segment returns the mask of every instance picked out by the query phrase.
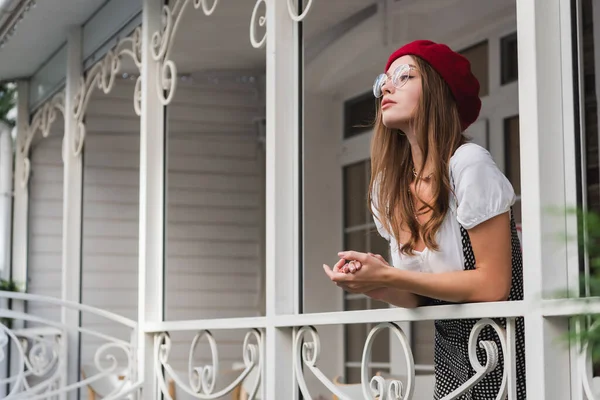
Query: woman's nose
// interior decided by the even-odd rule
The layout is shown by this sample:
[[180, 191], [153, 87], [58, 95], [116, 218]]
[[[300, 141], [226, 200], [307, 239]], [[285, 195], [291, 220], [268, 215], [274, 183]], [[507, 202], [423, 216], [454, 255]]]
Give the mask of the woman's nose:
[[384, 94], [388, 94], [393, 93], [394, 87], [390, 79], [387, 79], [385, 83], [383, 84], [382, 89], [382, 93]]

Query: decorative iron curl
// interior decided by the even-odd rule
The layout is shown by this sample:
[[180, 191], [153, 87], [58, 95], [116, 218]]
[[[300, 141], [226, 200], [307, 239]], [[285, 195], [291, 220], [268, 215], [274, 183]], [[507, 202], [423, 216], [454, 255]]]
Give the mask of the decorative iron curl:
[[[364, 399], [371, 399], [376, 397], [382, 400], [390, 399], [410, 399], [414, 390], [414, 361], [408, 339], [400, 327], [393, 323], [382, 323], [372, 329], [367, 339], [363, 352], [361, 376]], [[367, 366], [371, 353], [374, 340], [378, 333], [385, 329], [391, 329], [401, 343], [406, 356], [407, 370], [409, 374], [405, 393], [403, 394], [403, 384], [398, 381], [388, 381], [379, 375], [369, 379]], [[302, 362], [303, 362], [327, 389], [342, 400], [353, 400], [339, 390], [317, 366], [321, 351], [320, 339], [317, 331], [313, 326], [299, 328], [295, 336], [294, 347], [296, 362], [294, 367], [297, 381], [303, 396], [308, 399], [312, 398], [307, 387], [304, 375]], [[311, 336], [309, 340], [305, 340], [307, 335]]]
[[29, 181], [31, 170], [31, 163], [29, 158], [29, 154], [32, 142], [37, 132], [41, 133], [43, 138], [48, 137], [53, 124], [57, 116], [57, 110], [64, 116], [65, 112], [64, 107], [64, 103], [65, 95], [63, 90], [55, 95], [40, 108], [34, 115], [30, 124], [27, 128], [26, 133], [18, 148], [23, 160], [23, 170], [20, 179], [21, 188], [26, 188]]
[[[162, 16], [163, 24], [161, 29], [153, 34], [151, 42], [152, 55], [154, 59], [158, 63], [157, 88], [159, 99], [163, 105], [168, 105], [172, 100], [176, 91], [177, 81], [177, 68], [175, 64], [171, 59], [171, 53], [175, 36], [180, 25], [182, 17], [191, 0], [177, 0], [172, 8], [168, 5], [164, 5], [162, 11]], [[212, 15], [217, 7], [219, 0], [212, 0], [212, 5], [208, 6], [211, 0], [193, 0], [192, 3], [195, 9], [201, 8], [206, 16]]]
[[[252, 13], [250, 25], [250, 39], [251, 43], [254, 48], [263, 48], [266, 42], [266, 32], [260, 40], [256, 40], [256, 25], [263, 27], [266, 25], [266, 12], [263, 16], [258, 17], [258, 10], [262, 2], [266, 7], [267, 5], [266, 0], [257, 0]], [[257, 17], [259, 18], [257, 22]]]
[[[474, 386], [498, 366], [499, 356], [497, 344], [493, 341], [483, 341], [477, 342], [478, 337], [482, 330], [488, 326], [492, 327], [498, 336], [504, 356], [505, 361], [516, 355], [508, 353], [508, 348], [506, 331], [494, 321], [488, 318], [485, 318], [478, 321], [474, 326], [470, 334], [468, 348], [470, 363], [476, 374], [458, 388], [441, 400], [447, 400], [456, 399]], [[508, 387], [508, 368], [505, 364], [502, 382], [499, 392], [496, 397], [496, 400], [500, 400], [506, 398]], [[477, 345], [485, 351], [486, 355], [486, 364], [482, 366], [477, 357]], [[514, 319], [507, 319], [507, 325], [514, 324]]]
[[298, 15], [294, 10], [294, 6], [293, 0], [287, 0], [288, 10], [289, 14], [293, 21], [298, 22], [299, 22], [303, 21], [310, 11], [313, 4], [313, 0], [309, 0], [302, 14]]
[[[141, 30], [139, 27], [134, 30], [133, 34], [120, 40], [117, 44], [114, 49], [109, 50], [102, 60], [101, 60], [92, 67], [85, 77], [81, 77], [77, 93], [74, 98], [74, 106], [72, 111], [75, 121], [75, 129], [74, 136], [71, 143], [71, 150], [76, 158], [81, 154], [86, 134], [86, 127], [84, 121], [85, 112], [95, 88], [101, 89], [104, 94], [108, 94], [114, 86], [115, 79], [121, 68], [123, 55], [131, 57], [140, 73], [142, 64], [141, 59], [141, 51], [142, 47], [141, 38]], [[138, 92], [142, 88], [136, 81], [136, 91], [134, 94], [134, 109], [137, 115], [141, 115], [141, 108], [138, 104], [138, 98], [142, 98]]]
[[[255, 398], [261, 381], [262, 369], [263, 339], [261, 331], [254, 329], [246, 334], [243, 344], [243, 359], [245, 368], [235, 380], [222, 390], [214, 392], [218, 377], [219, 368], [218, 355], [218, 346], [210, 331], [201, 331], [197, 333], [192, 341], [189, 355], [188, 372], [188, 384], [183, 381], [169, 364], [169, 357], [172, 345], [169, 333], [161, 333], [155, 337], [155, 356], [158, 361], [155, 373], [159, 386], [164, 396], [169, 400], [173, 400], [169, 394], [164, 373], [165, 371], [180, 388], [194, 398], [206, 400], [217, 399], [232, 392], [249, 374], [254, 367], [258, 369], [256, 381], [249, 396], [250, 400]], [[207, 339], [211, 349], [212, 361], [210, 365], [194, 366], [193, 356], [198, 344], [203, 338]]]
[[[415, 369], [415, 365], [409, 341], [402, 329], [395, 323], [388, 322], [381, 323], [371, 329], [364, 347], [361, 366], [361, 377], [363, 389], [363, 395], [367, 398], [378, 397], [381, 399], [390, 399], [398, 400], [411, 398], [414, 391]], [[395, 380], [387, 381], [383, 377], [375, 376], [369, 381], [368, 370], [369, 372], [368, 363], [371, 358], [372, 349], [377, 335], [385, 329], [390, 329], [402, 346], [405, 357], [407, 375], [406, 390], [402, 382]]]

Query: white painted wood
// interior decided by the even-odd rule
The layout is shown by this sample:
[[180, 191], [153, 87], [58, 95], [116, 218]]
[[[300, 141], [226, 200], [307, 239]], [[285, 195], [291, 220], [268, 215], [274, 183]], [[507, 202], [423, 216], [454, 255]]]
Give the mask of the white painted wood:
[[[255, 120], [264, 116], [264, 100], [255, 96], [259, 90], [256, 83], [225, 83], [211, 86], [194, 80], [179, 83], [176, 97], [168, 107], [167, 172], [167, 219], [165, 291], [165, 321], [213, 318], [251, 317], [260, 315], [263, 301], [260, 274], [265, 265], [260, 262], [264, 202], [261, 195], [265, 177], [261, 170], [264, 159], [260, 146]], [[208, 124], [234, 122], [245, 128], [236, 135], [205, 135], [180, 129], [174, 123], [192, 120], [198, 128]], [[234, 352], [218, 349], [223, 358], [240, 360], [239, 348]], [[181, 357], [170, 364], [177, 370], [187, 369], [187, 359]], [[103, 156], [97, 161], [106, 162]]]
[[[63, 155], [64, 163], [63, 231], [62, 246], [62, 299], [66, 301], [80, 302], [81, 290], [80, 284], [81, 250], [81, 220], [82, 178], [82, 163], [81, 156], [75, 156], [71, 150], [71, 144], [75, 139], [77, 127], [73, 112], [66, 111]], [[75, 97], [78, 90], [82, 73], [82, 36], [80, 27], [74, 27], [69, 31], [67, 45], [67, 62], [65, 100], [65, 110], [73, 110]], [[70, 335], [68, 339], [68, 382], [75, 382], [79, 380], [79, 335]], [[79, 312], [63, 308], [61, 315], [62, 322], [71, 327], [80, 327]], [[77, 399], [77, 393], [69, 393], [69, 399]]]
[[[122, 315], [133, 320], [137, 319], [138, 307], [139, 195], [139, 135], [114, 133], [110, 134], [87, 131], [83, 162], [82, 259], [82, 303]], [[93, 94], [88, 107], [88, 115], [102, 115], [107, 120], [112, 119], [112, 109], [105, 106], [111, 103], [120, 104], [123, 112], [135, 115], [131, 102], [120, 102], [112, 90], [108, 95], [98, 91]], [[108, 320], [85, 314], [82, 317], [82, 326], [124, 340], [128, 340], [129, 331], [118, 326]], [[101, 341], [88, 335], [81, 335], [81, 365], [93, 364], [93, 357]], [[134, 83], [128, 80], [118, 80], [113, 91], [128, 94], [133, 99]], [[124, 355], [117, 352], [117, 359], [122, 366], [126, 362]]]
[[[24, 166], [24, 155], [20, 152], [15, 152], [14, 167], [14, 175], [15, 179], [13, 201], [12, 238], [12, 255], [11, 278], [18, 283], [27, 291], [28, 249], [28, 208], [29, 210], [28, 188], [19, 184], [17, 177], [23, 176]], [[18, 95], [17, 102], [16, 133], [16, 147], [18, 148], [23, 144], [26, 137], [29, 124], [29, 83], [26, 81], [18, 81], [17, 86]], [[16, 358], [10, 358], [9, 376], [20, 370]], [[13, 301], [12, 309], [19, 312], [25, 312], [26, 310], [24, 302], [20, 301]], [[24, 328], [22, 321], [15, 321], [14, 326], [15, 329]], [[11, 349], [16, 349], [12, 344]]]
[[[140, 138], [139, 258], [138, 279], [138, 323], [142, 329], [150, 322], [155, 323], [163, 320], [164, 288], [163, 274], [164, 270], [164, 229], [165, 207], [164, 191], [165, 149], [164, 108], [159, 101], [159, 93], [157, 92], [158, 64], [153, 58], [151, 49], [152, 37], [161, 27], [163, 2], [159, 0], [144, 0], [142, 18], [142, 52], [141, 115], [138, 129]], [[144, 382], [143, 389], [143, 397], [154, 399], [159, 397], [159, 393], [154, 376], [158, 361], [154, 356], [154, 336], [141, 330], [138, 335], [138, 345], [137, 360], [139, 379]]]
[[[567, 270], [568, 260], [566, 243], [561, 240], [566, 222], [565, 216], [551, 217], [546, 216], [548, 207], [566, 207], [565, 190], [568, 183], [576, 178], [571, 174], [575, 167], [565, 164], [574, 160], [564, 158], [564, 147], [565, 135], [572, 134], [571, 129], [565, 130], [564, 124], [573, 118], [562, 117], [573, 110], [564, 110], [563, 97], [563, 78], [568, 88], [573, 78], [561, 69], [564, 55], [559, 44], [563, 36], [562, 30], [571, 28], [562, 26], [560, 0], [517, 0], [517, 16], [519, 59], [519, 88], [521, 151], [528, 156], [523, 158], [521, 167], [523, 216], [524, 276], [525, 301], [535, 310], [541, 297], [558, 290], [566, 290], [568, 279]], [[535, 390], [536, 397], [563, 399], [570, 398], [570, 375], [564, 373], [564, 368], [570, 368], [569, 350], [555, 345], [555, 340], [568, 331], [566, 320], [546, 319], [538, 313], [530, 312], [525, 317], [527, 384], [529, 390]], [[548, 240], [549, 236], [557, 239]]]
[[[31, 294], [42, 295], [61, 298], [62, 292], [62, 257], [63, 213], [62, 205], [63, 201], [63, 165], [61, 155], [61, 146], [64, 129], [63, 119], [59, 118], [52, 127], [49, 137], [41, 140], [35, 144], [30, 151], [31, 167], [31, 175], [29, 183], [29, 219], [28, 224], [29, 238], [28, 261], [28, 281], [27, 292]], [[61, 320], [61, 312], [60, 308], [36, 302], [29, 302], [27, 311], [31, 314], [44, 317], [57, 322]], [[49, 201], [55, 204], [56, 214], [46, 212]], [[53, 176], [48, 173], [42, 174], [48, 168], [52, 168]]]
[[[267, 35], [266, 40], [266, 207], [266, 308], [268, 321], [273, 321], [276, 316], [284, 314], [293, 314], [299, 311], [298, 277], [300, 272], [299, 253], [299, 170], [298, 101], [299, 93], [298, 26], [290, 19], [285, 1], [266, 0]], [[262, 398], [272, 399], [277, 398], [295, 399], [298, 394], [293, 373], [293, 331], [288, 328], [277, 328], [269, 324], [266, 333], [265, 385], [267, 389]]]

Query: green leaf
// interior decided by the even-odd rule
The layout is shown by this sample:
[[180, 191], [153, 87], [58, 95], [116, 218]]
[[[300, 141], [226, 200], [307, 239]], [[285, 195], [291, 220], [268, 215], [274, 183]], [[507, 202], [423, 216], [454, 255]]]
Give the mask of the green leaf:
[[16, 101], [16, 89], [11, 85], [3, 82], [0, 86], [0, 121], [4, 122], [11, 127], [14, 127], [15, 121], [8, 117], [8, 113], [15, 107]]

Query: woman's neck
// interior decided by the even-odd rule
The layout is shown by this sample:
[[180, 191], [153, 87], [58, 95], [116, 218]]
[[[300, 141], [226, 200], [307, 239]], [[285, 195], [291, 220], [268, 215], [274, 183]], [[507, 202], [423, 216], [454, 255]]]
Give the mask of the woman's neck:
[[[415, 170], [417, 173], [421, 172], [426, 176], [431, 168], [431, 159], [427, 160], [424, 166], [423, 166], [423, 154], [421, 149], [418, 143], [415, 135], [411, 133], [407, 133], [406, 135], [411, 147], [411, 153]], [[421, 171], [422, 165], [424, 170]]]

